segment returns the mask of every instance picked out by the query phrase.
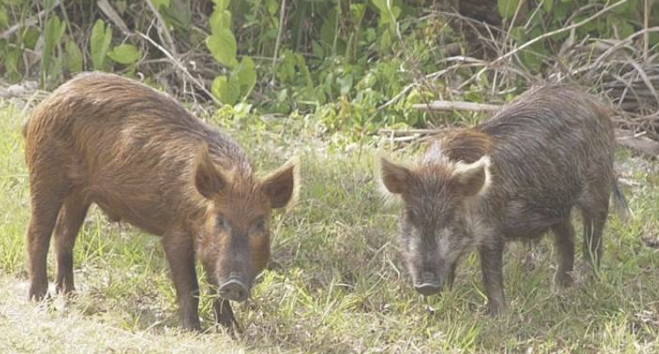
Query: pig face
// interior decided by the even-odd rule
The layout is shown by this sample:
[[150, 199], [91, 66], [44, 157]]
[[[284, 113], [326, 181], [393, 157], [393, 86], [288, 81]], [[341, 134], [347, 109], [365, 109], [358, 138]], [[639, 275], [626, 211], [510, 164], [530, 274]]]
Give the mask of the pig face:
[[291, 161], [260, 181], [255, 180], [251, 176], [231, 175], [223, 172], [213, 164], [205, 146], [201, 151], [195, 177], [195, 184], [198, 191], [208, 201], [205, 223], [198, 245], [198, 253], [207, 274], [209, 282], [218, 287], [219, 295], [225, 299], [235, 301], [245, 301], [249, 295], [254, 278], [266, 267], [270, 251], [269, 221], [272, 209], [285, 207], [294, 199], [297, 183], [297, 164]]
[[440, 292], [445, 284], [450, 285], [453, 280], [455, 268], [460, 257], [471, 249], [477, 242], [478, 237], [473, 231], [476, 226], [471, 216], [474, 202], [480, 198], [487, 188], [489, 179], [489, 158], [485, 156], [471, 164], [442, 161], [432, 163], [424, 162], [416, 168], [409, 168], [384, 158], [380, 160], [380, 179], [385, 191], [402, 199], [403, 206], [399, 219], [399, 238], [403, 260], [412, 278], [415, 290], [424, 295], [430, 295]]

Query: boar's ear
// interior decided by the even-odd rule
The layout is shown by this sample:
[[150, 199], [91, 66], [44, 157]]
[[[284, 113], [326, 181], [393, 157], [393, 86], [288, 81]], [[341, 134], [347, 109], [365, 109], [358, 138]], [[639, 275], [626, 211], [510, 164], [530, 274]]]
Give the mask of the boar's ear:
[[452, 174], [452, 177], [457, 186], [458, 193], [464, 196], [472, 196], [486, 191], [489, 186], [490, 172], [489, 173], [490, 161], [489, 156], [485, 155], [478, 160], [470, 164], [458, 162]]
[[263, 190], [270, 200], [271, 208], [275, 209], [284, 207], [293, 204], [297, 197], [300, 182], [299, 173], [299, 163], [298, 159], [294, 157], [282, 166], [263, 179], [261, 183]]
[[408, 168], [393, 162], [383, 156], [379, 156], [379, 169], [375, 172], [379, 174], [379, 179], [381, 183], [387, 191], [393, 194], [401, 194], [407, 190], [408, 182], [411, 172]]
[[205, 141], [200, 148], [197, 156], [196, 169], [194, 173], [194, 177], [195, 185], [199, 193], [206, 198], [210, 199], [221, 191], [227, 185], [227, 181], [225, 177], [217, 168], [213, 163], [209, 153], [207, 144]]

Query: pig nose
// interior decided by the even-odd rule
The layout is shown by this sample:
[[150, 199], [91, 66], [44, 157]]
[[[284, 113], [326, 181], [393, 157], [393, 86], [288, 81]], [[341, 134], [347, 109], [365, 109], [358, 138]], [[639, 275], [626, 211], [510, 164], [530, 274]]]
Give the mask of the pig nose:
[[437, 279], [437, 278], [433, 273], [429, 272], [423, 272], [421, 275], [420, 280], [413, 285], [416, 291], [425, 296], [429, 296], [438, 293], [442, 290], [442, 284], [441, 279]]
[[249, 291], [247, 287], [244, 282], [237, 278], [232, 277], [221, 285], [219, 289], [219, 293], [221, 297], [228, 300], [241, 302], [246, 300], [249, 295]]

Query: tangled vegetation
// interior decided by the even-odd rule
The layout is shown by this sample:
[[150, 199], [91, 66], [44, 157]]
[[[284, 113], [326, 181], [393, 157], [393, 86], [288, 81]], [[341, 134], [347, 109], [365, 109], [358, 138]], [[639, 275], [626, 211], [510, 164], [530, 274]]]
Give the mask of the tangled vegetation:
[[[647, 82], [657, 83], [656, 56], [652, 55], [659, 41], [659, 7], [643, 0], [606, 1], [602, 0], [474, 0], [459, 2], [424, 0], [342, 0], [324, 1], [302, 0], [160, 0], [142, 1], [108, 0], [91, 1], [27, 0], [1, 0], [0, 5], [0, 73], [10, 84], [36, 78], [41, 88], [49, 90], [83, 69], [109, 71], [142, 78], [172, 93], [199, 102], [212, 102], [217, 105], [248, 105], [262, 114], [315, 114], [328, 131], [342, 131], [357, 135], [374, 132], [382, 126], [419, 127], [469, 119], [462, 114], [439, 115], [419, 112], [411, 106], [438, 98], [504, 102], [540, 78], [577, 81], [600, 90], [615, 91], [612, 100], [634, 101], [629, 112], [656, 108], [656, 92], [648, 91]], [[622, 92], [636, 79], [641, 94]], [[614, 60], [623, 61], [612, 67]]]

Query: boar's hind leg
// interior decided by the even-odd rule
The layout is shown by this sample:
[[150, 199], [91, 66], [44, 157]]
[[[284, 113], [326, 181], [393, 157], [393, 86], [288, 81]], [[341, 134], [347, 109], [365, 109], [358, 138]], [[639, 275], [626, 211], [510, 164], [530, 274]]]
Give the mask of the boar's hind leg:
[[608, 192], [595, 195], [595, 193], [584, 203], [580, 207], [582, 212], [583, 226], [583, 257], [588, 260], [593, 268], [598, 269], [602, 253], [602, 235], [608, 214], [609, 200], [609, 192], [610, 188], [606, 187], [598, 190], [605, 190]]
[[583, 249], [583, 255], [595, 269], [599, 268], [602, 252], [602, 235], [608, 212], [608, 205], [598, 211], [583, 211], [583, 228], [584, 232]]
[[70, 293], [74, 291], [73, 267], [73, 250], [76, 238], [83, 223], [89, 206], [80, 193], [73, 192], [66, 197], [64, 204], [59, 214], [55, 228], [55, 246], [57, 258], [57, 265], [56, 288], [58, 292], [66, 294]]
[[505, 302], [503, 284], [502, 256], [503, 252], [503, 241], [497, 240], [493, 242], [484, 244], [479, 247], [479, 251], [483, 280], [486, 294], [488, 298], [488, 311], [490, 315], [496, 315], [504, 311], [506, 306]]
[[555, 282], [557, 286], [564, 287], [569, 286], [573, 281], [570, 273], [572, 272], [574, 264], [574, 229], [569, 217], [560, 223], [553, 226], [552, 230], [555, 236], [555, 243], [558, 261], [558, 268], [555, 277]]
[[38, 176], [35, 174], [31, 176], [30, 184], [31, 190], [31, 216], [26, 236], [29, 259], [29, 272], [30, 278], [29, 299], [42, 300], [47, 292], [48, 285], [47, 272], [47, 256], [50, 240], [54, 226], [66, 192], [66, 186], [53, 183], [59, 180], [56, 176]]
[[193, 243], [192, 237], [184, 233], [172, 233], [164, 235], [162, 241], [171, 272], [177, 295], [179, 310], [180, 324], [185, 328], [191, 330], [200, 330], [200, 324], [198, 315], [199, 293], [198, 285], [195, 268], [195, 263]]

